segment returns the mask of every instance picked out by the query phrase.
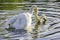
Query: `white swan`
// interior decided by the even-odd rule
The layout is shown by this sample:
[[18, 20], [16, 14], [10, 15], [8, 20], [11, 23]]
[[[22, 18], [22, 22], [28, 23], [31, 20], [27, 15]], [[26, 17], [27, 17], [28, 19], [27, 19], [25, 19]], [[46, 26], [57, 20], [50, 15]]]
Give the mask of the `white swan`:
[[32, 28], [31, 23], [32, 23], [32, 19], [31, 16], [32, 18], [33, 9], [29, 10], [31, 11], [20, 13], [19, 15], [12, 17], [9, 21], [8, 19], [7, 24], [10, 26], [6, 29], [12, 28], [10, 27], [17, 29], [24, 29], [28, 31], [26, 32], [32, 32]]
[[43, 14], [40, 16], [38, 16], [38, 8], [35, 4], [34, 9], [34, 14], [35, 18], [34, 16], [36, 22], [41, 25], [42, 23], [43, 25], [45, 21], [46, 23], [46, 16], [47, 15]]
[[7, 24], [10, 26], [6, 29], [12, 28], [10, 27], [17, 29], [24, 29], [28, 31], [26, 32], [32, 32], [32, 28], [31, 24], [32, 22], [32, 18], [31, 18], [33, 13], [33, 9], [34, 11], [35, 19], [38, 24], [39, 21], [41, 25], [42, 21], [42, 17], [45, 21], [46, 17], [47, 16], [43, 15], [40, 17], [38, 17], [37, 12], [37, 6], [33, 6], [31, 10], [27, 12], [20, 13], [20, 14], [11, 18], [11, 19], [7, 21]]

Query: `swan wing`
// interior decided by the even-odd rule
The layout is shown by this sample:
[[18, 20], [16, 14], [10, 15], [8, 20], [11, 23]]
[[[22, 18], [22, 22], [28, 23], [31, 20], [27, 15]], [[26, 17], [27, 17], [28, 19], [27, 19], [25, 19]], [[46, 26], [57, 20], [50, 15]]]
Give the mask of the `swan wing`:
[[27, 20], [25, 15], [23, 14], [25, 13], [23, 13], [19, 15], [17, 19], [13, 25], [13, 27], [15, 27], [17, 29], [24, 29], [25, 28], [27, 24]]
[[12, 24], [16, 21], [17, 17], [18, 16], [15, 16], [11, 18], [5, 23], [9, 24]]

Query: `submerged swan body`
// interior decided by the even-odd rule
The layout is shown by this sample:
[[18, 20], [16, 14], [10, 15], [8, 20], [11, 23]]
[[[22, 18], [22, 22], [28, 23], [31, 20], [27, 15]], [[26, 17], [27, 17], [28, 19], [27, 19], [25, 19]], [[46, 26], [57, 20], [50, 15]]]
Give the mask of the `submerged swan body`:
[[[32, 12], [30, 11], [30, 12], [23, 12], [23, 13], [21, 13], [18, 15], [11, 18], [10, 20], [7, 21], [7, 23], [9, 27], [6, 29], [15, 28], [15, 29], [24, 29], [24, 30], [27, 30], [27, 32], [32, 32], [32, 26], [31, 26], [31, 23], [32, 23], [32, 18], [31, 18], [32, 17]], [[30, 12], [31, 12], [31, 13]]]
[[[33, 31], [32, 30], [31, 25], [32, 19], [31, 18], [31, 14], [27, 13], [20, 13], [19, 15], [14, 17], [9, 20], [8, 20], [7, 24], [8, 24], [10, 28], [12, 27], [16, 29], [23, 29], [27, 30], [29, 32]], [[30, 30], [28, 30], [28, 29], [29, 29]]]

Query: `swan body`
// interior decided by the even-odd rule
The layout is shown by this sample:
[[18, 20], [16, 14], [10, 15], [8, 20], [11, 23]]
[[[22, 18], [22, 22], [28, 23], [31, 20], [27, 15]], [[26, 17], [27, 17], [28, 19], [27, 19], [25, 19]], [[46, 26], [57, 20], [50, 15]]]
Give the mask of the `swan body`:
[[17, 29], [23, 29], [28, 31], [26, 32], [32, 32], [32, 26], [31, 28], [32, 19], [31, 18], [32, 14], [28, 12], [23, 12], [25, 13], [20, 13], [19, 15], [12, 17], [9, 21], [8, 19], [7, 24], [10, 26], [7, 28], [12, 28], [10, 27]]

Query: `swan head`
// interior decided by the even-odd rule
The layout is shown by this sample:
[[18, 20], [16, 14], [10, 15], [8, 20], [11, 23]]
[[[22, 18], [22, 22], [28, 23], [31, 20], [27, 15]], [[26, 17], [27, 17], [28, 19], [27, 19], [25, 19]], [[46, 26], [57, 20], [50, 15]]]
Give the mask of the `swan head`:
[[43, 18], [44, 21], [46, 21], [46, 16], [47, 15], [43, 14], [42, 13], [41, 18]]
[[42, 14], [39, 19], [41, 25], [42, 24], [46, 24], [46, 15], [44, 14]]

